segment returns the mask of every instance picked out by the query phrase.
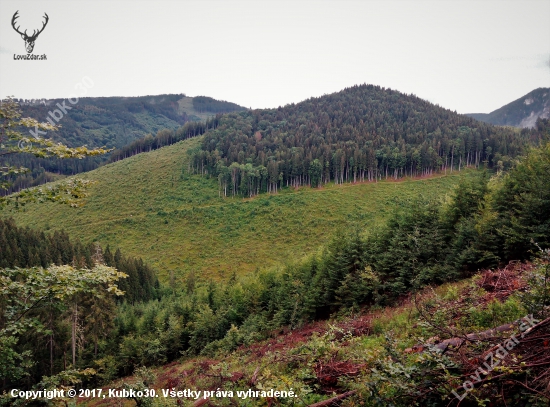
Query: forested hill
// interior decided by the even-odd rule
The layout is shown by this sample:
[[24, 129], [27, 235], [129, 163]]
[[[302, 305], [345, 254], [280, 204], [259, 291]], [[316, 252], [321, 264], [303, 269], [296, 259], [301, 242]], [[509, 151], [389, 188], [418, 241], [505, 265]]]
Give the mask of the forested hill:
[[348, 88], [340, 92], [273, 109], [251, 110], [223, 116], [215, 129], [206, 133], [200, 149], [194, 152], [191, 166], [195, 172], [217, 176], [224, 195], [233, 194], [252, 195], [265, 191], [274, 191], [283, 186], [318, 185], [329, 182], [337, 183], [429, 174], [436, 170], [447, 171], [459, 170], [464, 166], [479, 166], [483, 165], [504, 167], [529, 143], [536, 143], [540, 137], [536, 131], [522, 131], [496, 127], [432, 104], [415, 96], [371, 85], [362, 85]]
[[488, 114], [478, 113], [466, 114], [469, 116], [478, 120], [496, 125], [507, 126], [511, 126], [523, 128], [530, 128], [534, 127], [538, 118], [550, 118], [550, 88], [538, 88], [518, 99]]
[[129, 278], [120, 280], [118, 286], [125, 292], [124, 299], [132, 303], [149, 300], [157, 298], [159, 283], [154, 271], [140, 258], [125, 257], [118, 248], [112, 253], [108, 245], [104, 250], [96, 243], [82, 244], [79, 239], [73, 240], [62, 230], [48, 234], [44, 232], [27, 228], [18, 227], [12, 219], [0, 219], [0, 269], [39, 267], [47, 268], [52, 265], [63, 265], [70, 264], [75, 267], [92, 269], [95, 263], [103, 263], [126, 274]]
[[[79, 99], [74, 105], [65, 100], [65, 105], [71, 108], [57, 122], [61, 127], [58, 131], [47, 135], [73, 147], [84, 145], [91, 147], [99, 147], [103, 146], [120, 148], [127, 144], [148, 134], [155, 134], [158, 130], [169, 129], [176, 129], [188, 121], [201, 121], [215, 114], [245, 110], [245, 108], [233, 103], [216, 100], [205, 96], [189, 97], [183, 94], [166, 94], [162, 95], [134, 97], [87, 97]], [[23, 117], [31, 117], [41, 121], [47, 121], [50, 116], [49, 112], [57, 109], [57, 103], [63, 104], [64, 99], [50, 99], [29, 101], [19, 100]]]

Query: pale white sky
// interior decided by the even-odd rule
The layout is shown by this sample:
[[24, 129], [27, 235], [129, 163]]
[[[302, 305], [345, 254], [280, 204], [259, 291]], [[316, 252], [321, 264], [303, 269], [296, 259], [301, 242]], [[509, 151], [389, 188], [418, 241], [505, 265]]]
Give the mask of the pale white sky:
[[[167, 93], [184, 93], [190, 96], [205, 95], [254, 108], [275, 107], [334, 92], [355, 84], [370, 83], [410, 93], [459, 112], [489, 112], [524, 95], [536, 87], [550, 87], [550, 0], [458, 0], [421, 1], [417, 0], [307, 1], [218, 0], [214, 1], [46, 1], [20, 1], [0, 0], [0, 97], [41, 98], [67, 97], [77, 91], [82, 78], [87, 75], [95, 83], [86, 96], [134, 96]], [[20, 17], [17, 22], [30, 33], [41, 26], [44, 11], [49, 15], [49, 24], [36, 40], [34, 54], [47, 54], [47, 61], [14, 61], [14, 55], [26, 54], [23, 39], [11, 28], [11, 18], [18, 9]]]

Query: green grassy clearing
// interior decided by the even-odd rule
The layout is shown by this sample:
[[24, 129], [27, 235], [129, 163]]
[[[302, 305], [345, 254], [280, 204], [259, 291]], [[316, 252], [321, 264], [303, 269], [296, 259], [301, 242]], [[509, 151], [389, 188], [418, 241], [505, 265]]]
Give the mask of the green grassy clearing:
[[395, 206], [405, 206], [418, 197], [429, 199], [444, 196], [468, 171], [429, 179], [357, 184], [329, 185], [321, 189], [284, 190], [276, 195], [262, 195], [252, 199], [232, 198], [219, 198], [217, 180], [187, 173], [187, 150], [198, 145], [200, 137], [101, 167], [80, 177], [97, 181], [90, 189], [86, 204], [78, 209], [52, 203], [27, 205], [22, 211], [4, 211], [2, 216], [13, 216], [20, 225], [51, 230], [64, 229], [74, 238], [79, 238], [84, 242], [97, 241], [102, 245], [120, 248], [127, 255], [141, 257], [158, 271], [160, 281], [166, 281], [172, 272], [177, 279], [192, 271], [203, 278], [224, 279], [234, 273], [242, 275], [263, 267], [269, 267], [298, 259], [317, 250], [328, 241], [336, 229], [358, 224], [367, 230], [383, 221]]

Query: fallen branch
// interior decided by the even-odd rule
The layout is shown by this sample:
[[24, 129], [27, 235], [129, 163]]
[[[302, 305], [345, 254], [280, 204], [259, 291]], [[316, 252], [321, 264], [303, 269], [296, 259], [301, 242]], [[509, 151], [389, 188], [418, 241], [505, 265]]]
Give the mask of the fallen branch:
[[354, 364], [349, 361], [341, 361], [339, 362], [332, 359], [329, 362], [323, 363], [319, 361], [314, 368], [318, 381], [323, 385], [335, 385], [340, 377], [345, 376], [354, 376], [360, 373], [360, 369], [365, 366], [362, 364]]
[[523, 336], [527, 335], [528, 334], [534, 330], [539, 328], [550, 323], [550, 318], [546, 318], [546, 319], [532, 326], [523, 332]]
[[260, 366], [257, 366], [257, 367], [254, 372], [250, 381], [251, 386], [254, 386], [256, 383], [259, 371], [260, 371]]
[[[448, 339], [441, 342], [433, 346], [444, 352], [450, 346], [457, 347], [463, 344], [466, 340], [471, 341], [478, 341], [490, 339], [496, 336], [496, 334], [508, 332], [512, 331], [520, 320], [513, 323], [505, 324], [495, 328], [476, 333], [467, 334], [465, 338], [461, 338], [457, 337]], [[530, 333], [534, 330], [550, 322], [550, 318], [545, 319], [547, 320], [542, 321], [531, 327], [523, 332], [522, 336], [524, 337]]]
[[308, 407], [322, 407], [331, 406], [332, 404], [351, 396], [355, 394], [357, 392], [355, 391], [350, 391], [339, 395], [338, 395], [330, 399], [329, 399], [309, 405]]
[[515, 380], [510, 380], [508, 381], [514, 382], [522, 386], [530, 391], [540, 395], [541, 396], [547, 399], [549, 399], [549, 396], [537, 390], [533, 389], [529, 387], [523, 383], [519, 381]]

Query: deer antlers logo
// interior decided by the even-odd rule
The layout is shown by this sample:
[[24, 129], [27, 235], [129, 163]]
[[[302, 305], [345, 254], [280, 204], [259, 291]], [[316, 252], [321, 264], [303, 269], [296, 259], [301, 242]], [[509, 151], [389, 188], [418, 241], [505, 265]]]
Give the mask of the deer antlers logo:
[[19, 31], [19, 26], [15, 27], [16, 21], [18, 17], [18, 11], [16, 11], [12, 18], [11, 24], [15, 31], [20, 34], [25, 42], [25, 46], [28, 54], [32, 53], [34, 46], [36, 40], [39, 34], [43, 31], [47, 24], [49, 20], [49, 18], [47, 14], [44, 15], [45, 20], [41, 29], [39, 30], [34, 30], [32, 35], [27, 35], [27, 29], [23, 32]]

